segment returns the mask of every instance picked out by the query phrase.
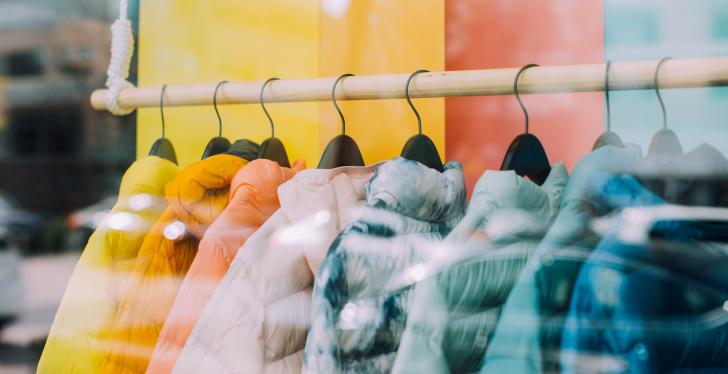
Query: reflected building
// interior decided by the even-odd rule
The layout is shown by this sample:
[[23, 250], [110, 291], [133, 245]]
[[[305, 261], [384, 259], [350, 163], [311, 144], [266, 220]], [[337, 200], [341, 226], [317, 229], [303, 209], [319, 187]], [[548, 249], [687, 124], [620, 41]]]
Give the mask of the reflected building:
[[135, 116], [117, 117], [90, 108], [89, 99], [91, 91], [104, 85], [110, 53], [110, 24], [117, 14], [118, 0], [79, 0], [65, 1], [43, 0], [0, 1], [0, 81], [0, 190], [25, 203], [24, 208], [41, 214], [62, 215], [116, 193], [121, 175], [135, 157]]

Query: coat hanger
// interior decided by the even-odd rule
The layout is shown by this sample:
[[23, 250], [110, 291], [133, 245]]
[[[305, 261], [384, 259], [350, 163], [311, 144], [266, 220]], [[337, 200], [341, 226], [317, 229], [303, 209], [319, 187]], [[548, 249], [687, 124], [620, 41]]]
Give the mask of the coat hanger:
[[217, 97], [220, 87], [228, 81], [222, 81], [216, 86], [213, 97], [213, 107], [217, 116], [218, 120], [218, 124], [219, 130], [218, 136], [211, 139], [208, 143], [203, 153], [202, 158], [203, 159], [219, 154], [227, 152], [231, 145], [230, 141], [226, 138], [222, 137], [222, 121], [217, 105]]
[[280, 139], [275, 137], [275, 125], [270, 115], [265, 106], [264, 99], [264, 93], [267, 85], [271, 82], [280, 79], [278, 78], [269, 78], [263, 85], [260, 92], [260, 104], [270, 124], [271, 133], [271, 137], [263, 141], [258, 152], [258, 158], [271, 160], [277, 162], [282, 167], [290, 167], [289, 159], [283, 143]]
[[345, 74], [337, 78], [333, 86], [331, 96], [332, 102], [338, 113], [341, 119], [341, 125], [342, 133], [331, 140], [325, 149], [317, 169], [330, 169], [343, 166], [364, 166], [365, 164], [360, 149], [354, 140], [350, 137], [346, 135], [346, 124], [344, 116], [336, 100], [336, 89], [339, 82], [344, 78], [352, 76], [354, 74]]
[[533, 64], [529, 64], [520, 69], [515, 78], [514, 83], [514, 92], [517, 100], [524, 113], [525, 119], [525, 133], [518, 136], [513, 140], [509, 147], [502, 163], [501, 170], [513, 170], [522, 177], [527, 176], [530, 180], [539, 185], [543, 184], [551, 171], [551, 167], [547, 156], [543, 146], [537, 137], [529, 133], [529, 115], [520, 97], [518, 89], [518, 81], [522, 73], [527, 69], [539, 65]]
[[175, 150], [170, 140], [166, 136], [165, 129], [166, 131], [164, 112], [164, 96], [166, 92], [167, 85], [165, 84], [161, 88], [160, 103], [160, 108], [162, 131], [162, 136], [153, 143], [149, 153], [150, 156], [157, 156], [177, 164], [177, 159]]
[[611, 61], [607, 61], [605, 71], [605, 102], [606, 114], [605, 131], [599, 136], [594, 145], [593, 150], [609, 145], [615, 146], [620, 148], [624, 148], [624, 144], [619, 136], [615, 133], [611, 131], [611, 112], [610, 108], [609, 83], [609, 76], [611, 65]]
[[405, 96], [408, 103], [417, 118], [418, 124], [418, 134], [410, 138], [406, 143], [402, 151], [401, 156], [407, 159], [417, 161], [433, 169], [443, 172], [444, 168], [443, 164], [440, 158], [439, 153], [434, 143], [430, 138], [423, 134], [422, 127], [422, 121], [419, 113], [413, 104], [410, 97], [409, 90], [410, 84], [414, 77], [421, 73], [430, 72], [427, 70], [418, 70], [409, 76], [405, 89]]
[[651, 141], [647, 155], [664, 154], [683, 154], [683, 149], [676, 134], [671, 130], [667, 128], [667, 116], [665, 106], [659, 88], [659, 74], [661, 66], [671, 57], [665, 57], [659, 61], [655, 71], [654, 82], [655, 91], [661, 108], [663, 119], [663, 128], [656, 132]]

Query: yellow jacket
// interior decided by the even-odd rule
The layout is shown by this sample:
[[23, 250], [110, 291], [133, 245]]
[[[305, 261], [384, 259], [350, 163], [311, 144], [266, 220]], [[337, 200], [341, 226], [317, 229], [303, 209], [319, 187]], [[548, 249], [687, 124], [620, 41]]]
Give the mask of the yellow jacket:
[[131, 278], [128, 283], [121, 303], [117, 311], [110, 337], [111, 350], [103, 364], [101, 373], [143, 373], [146, 369], [161, 329], [174, 302], [181, 282], [196, 255], [200, 238], [228, 204], [230, 184], [237, 171], [248, 162], [238, 157], [224, 154], [210, 157], [189, 166], [167, 185], [165, 189], [168, 207], [143, 242]]
[[122, 179], [118, 201], [91, 237], [75, 268], [57, 313], [37, 369], [38, 373], [97, 373], [108, 352], [106, 339], [120, 300], [120, 293], [131, 271], [144, 237], [162, 213], [166, 204], [163, 198], [164, 187], [177, 173], [177, 166], [171, 162], [155, 156], [149, 156], [136, 161], [127, 171]]

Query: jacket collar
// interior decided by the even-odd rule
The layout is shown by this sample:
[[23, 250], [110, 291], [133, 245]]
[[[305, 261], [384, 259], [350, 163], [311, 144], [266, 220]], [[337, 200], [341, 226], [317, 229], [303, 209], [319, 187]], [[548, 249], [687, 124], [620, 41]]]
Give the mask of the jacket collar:
[[365, 189], [367, 205], [385, 209], [415, 220], [433, 223], [443, 223], [447, 224], [459, 221], [462, 217], [465, 208], [467, 197], [463, 171], [460, 163], [452, 162], [445, 164], [445, 171], [441, 173], [420, 163], [399, 157], [384, 163], [377, 171]]
[[165, 186], [165, 194], [170, 208], [178, 218], [195, 237], [201, 238], [209, 226], [218, 216], [227, 205], [229, 197], [229, 189], [231, 181], [240, 168], [248, 162], [243, 159], [232, 155], [220, 154], [194, 163], [185, 168], [179, 175]]

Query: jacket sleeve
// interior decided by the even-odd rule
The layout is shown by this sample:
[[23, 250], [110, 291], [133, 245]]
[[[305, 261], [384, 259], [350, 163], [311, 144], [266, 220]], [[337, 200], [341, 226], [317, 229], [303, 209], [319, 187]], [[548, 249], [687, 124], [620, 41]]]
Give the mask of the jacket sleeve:
[[224, 243], [220, 240], [207, 240], [203, 239], [200, 243], [198, 253], [194, 260], [181, 285], [173, 306], [164, 324], [147, 370], [151, 373], [170, 373], [178, 356], [191, 332], [198, 317], [201, 313], [210, 297], [215, 290], [216, 280], [223, 276], [228, 268], [226, 259], [224, 255]]
[[[175, 373], [221, 372], [250, 373], [263, 372], [275, 366], [286, 367], [293, 371], [299, 371], [301, 363], [300, 354], [305, 339], [306, 323], [309, 317], [309, 294], [306, 287], [313, 279], [301, 249], [277, 242], [274, 238], [277, 231], [288, 226], [287, 218], [279, 211], [253, 234], [240, 249], [230, 268], [204, 309], [182, 351], [174, 369]], [[301, 290], [292, 294], [288, 292], [301, 284]]]
[[[54, 373], [61, 372], [74, 373], [97, 372], [107, 353], [104, 347], [103, 336], [111, 324], [118, 305], [117, 295], [113, 291], [120, 278], [129, 274], [114, 274], [113, 269], [113, 262], [110, 256], [109, 244], [115, 241], [112, 237], [123, 237], [125, 233], [113, 232], [106, 232], [99, 230], [93, 234], [76, 266], [68, 285], [62, 302], [59, 307], [37, 368], [37, 373]], [[127, 245], [135, 246], [138, 251], [141, 240], [130, 240]], [[118, 245], [125, 245], [122, 239]]]
[[162, 233], [162, 228], [175, 217], [167, 212], [160, 219], [150, 234], [146, 237], [118, 310], [110, 334], [111, 348], [102, 368], [102, 373], [134, 373], [146, 370], [159, 334], [176, 296], [182, 275], [187, 271], [197, 250], [197, 240], [186, 239], [176, 242], [165, 239]]
[[497, 327], [481, 368], [481, 373], [541, 373], [541, 353], [539, 341], [539, 335], [540, 317], [535, 279], [539, 264], [537, 258], [532, 258], [522, 272], [504, 307], [502, 315]]
[[344, 232], [333, 242], [328, 254], [321, 265], [318, 276], [315, 281], [311, 304], [311, 324], [308, 334], [305, 347], [303, 373], [313, 374], [326, 372], [335, 373], [341, 371], [338, 364], [339, 352], [335, 333], [336, 315], [335, 310], [346, 295], [346, 276], [343, 266], [344, 259], [338, 248], [342, 243]]
[[460, 245], [462, 250], [483, 253], [477, 257], [464, 260], [448, 267], [443, 271], [417, 284], [409, 311], [407, 326], [397, 356], [394, 373], [418, 372], [428, 367], [438, 368], [434, 372], [470, 372], [477, 371], [497, 323], [501, 308], [536, 244], [526, 241], [498, 247], [486, 241], [474, 239]]
[[339, 235], [332, 245], [322, 265], [315, 285], [311, 311], [312, 322], [306, 345], [304, 372], [309, 373], [352, 371], [371, 372], [389, 372], [393, 364], [400, 338], [405, 326], [411, 286], [396, 290], [383, 292], [390, 281], [421, 260], [419, 247], [415, 243], [440, 240], [441, 236], [434, 234], [431, 239], [420, 233], [396, 235], [403, 230], [386, 219], [390, 213], [381, 211], [377, 213], [379, 220], [358, 221]]
[[393, 374], [420, 373], [450, 373], [450, 368], [443, 347], [445, 339], [447, 324], [450, 317], [445, 296], [436, 279], [430, 278], [418, 284], [415, 289], [405, 332], [401, 341], [393, 369]]

